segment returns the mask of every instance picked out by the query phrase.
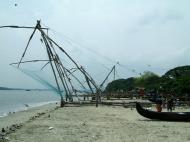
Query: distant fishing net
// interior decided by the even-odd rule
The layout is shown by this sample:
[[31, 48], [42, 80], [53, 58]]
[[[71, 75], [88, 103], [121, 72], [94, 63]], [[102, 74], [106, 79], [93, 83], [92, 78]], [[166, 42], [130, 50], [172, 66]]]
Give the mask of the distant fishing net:
[[43, 77], [45, 73], [42, 71], [31, 71], [26, 69], [18, 68], [17, 69], [23, 73], [36, 81], [42, 85], [46, 88], [51, 90], [52, 91], [57, 95], [59, 96], [64, 95], [64, 94], [57, 89], [54, 85], [51, 84], [53, 83], [49, 83], [52, 81], [47, 81], [47, 79], [43, 79], [46, 77]]

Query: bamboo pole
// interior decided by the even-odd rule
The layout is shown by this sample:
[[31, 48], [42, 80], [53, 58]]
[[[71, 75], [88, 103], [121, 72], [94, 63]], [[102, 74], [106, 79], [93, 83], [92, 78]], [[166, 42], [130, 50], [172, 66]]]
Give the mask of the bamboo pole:
[[43, 61], [41, 62], [46, 61], [51, 61], [49, 60], [31, 60], [27, 61], [25, 61], [13, 63], [9, 64], [11, 65], [18, 64], [21, 63], [19, 64], [23, 63], [36, 62], [38, 62]]
[[66, 81], [65, 76], [63, 72], [57, 62], [56, 60], [56, 67], [59, 74], [59, 76], [63, 85], [66, 92], [66, 102], [68, 97], [71, 102], [70, 94], [71, 95], [69, 88]]
[[[84, 90], [87, 90], [85, 86], [83, 84], [73, 73], [74, 72], [72, 72], [68, 69], [63, 66], [61, 67], [63, 68], [69, 73], [68, 77], [71, 75], [81, 86]], [[41, 69], [41, 70], [44, 69], [47, 64], [49, 64], [49, 62], [47, 62]]]
[[64, 53], [65, 53], [65, 54], [75, 65], [83, 74], [89, 78], [91, 83], [95, 86], [96, 89], [99, 89], [98, 86], [92, 78], [86, 71], [84, 72], [85, 71], [80, 68], [82, 67], [79, 67], [79, 66], [72, 58], [63, 48], [59, 46], [56, 42], [46, 35], [49, 40], [53, 43]]
[[19, 68], [21, 61], [22, 63], [22, 59], [23, 59], [25, 55], [31, 40], [32, 40], [33, 36], [35, 33], [37, 28], [41, 28], [40, 23], [40, 21], [37, 21], [37, 23], [29, 39], [23, 54], [22, 55], [22, 56], [19, 62], [18, 66]]
[[61, 65], [63, 63], [61, 63], [57, 53], [56, 52], [54, 48], [52, 43], [47, 38], [48, 43], [49, 41], [50, 46], [48, 47], [52, 47], [53, 51], [53, 52], [51, 51], [52, 56], [53, 54], [54, 51], [55, 65], [57, 70], [62, 83], [65, 89], [66, 93], [66, 102], [67, 100], [67, 96], [69, 99], [69, 101], [73, 101], [71, 92], [67, 83], [65, 75], [64, 70], [62, 70]]
[[[11, 25], [7, 26], [0, 26], [0, 28], [16, 28], [29, 29], [35, 29], [37, 27], [33, 27], [27, 26], [29, 27], [25, 26], [20, 26]], [[42, 27], [39, 29], [47, 30], [48, 32], [49, 28], [42, 28]]]
[[80, 84], [82, 88], [86, 90], [86, 89], [80, 80], [75, 76], [74, 76], [72, 72], [71, 73], [69, 69], [68, 71], [68, 69], [64, 67], [66, 70], [66, 71], [70, 73], [69, 75], [70, 75]]
[[113, 71], [115, 70], [115, 65], [114, 65], [111, 70], [103, 81], [100, 85], [101, 88], [103, 86], [105, 82], [108, 78], [112, 72]]
[[[61, 99], [60, 107], [63, 107], [65, 103], [62, 95], [60, 87], [58, 81], [56, 73], [54, 68], [52, 62], [50, 62], [51, 67], [53, 72], [57, 87], [60, 95]], [[53, 58], [50, 53], [48, 46], [49, 46], [45, 37], [43, 34], [44, 33], [41, 34], [43, 39], [46, 46], [46, 48], [49, 60], [53, 60]]]
[[[76, 96], [77, 96], [76, 92], [73, 85], [72, 84], [71, 79], [69, 78], [63, 65], [59, 58], [59, 56], [57, 56], [58, 62], [60, 65], [65, 75], [65, 76], [69, 83], [72, 89]], [[72, 95], [71, 93], [70, 95]]]
[[96, 101], [96, 107], [98, 107], [98, 101], [99, 103], [98, 99], [99, 100], [101, 95], [101, 91], [95, 82], [92, 78], [88, 73], [78, 66], [78, 65], [66, 51], [61, 47], [53, 40], [42, 31], [44, 30], [39, 30], [44, 33], [42, 34], [45, 35], [47, 39], [53, 43], [64, 53], [65, 53], [65, 54], [76, 66], [84, 75], [84, 76], [88, 78], [89, 81], [93, 84], [96, 89], [97, 94]]

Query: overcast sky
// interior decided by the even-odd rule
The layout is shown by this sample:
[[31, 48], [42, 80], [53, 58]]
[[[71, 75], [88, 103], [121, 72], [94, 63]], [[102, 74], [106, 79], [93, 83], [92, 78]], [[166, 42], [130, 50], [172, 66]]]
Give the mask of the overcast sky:
[[[152, 71], [160, 75], [164, 74], [168, 70], [177, 66], [188, 65], [190, 62], [190, 42], [189, 38], [190, 30], [190, 8], [189, 10], [190, 0], [184, 0], [182, 1], [176, 0], [93, 0], [7, 0], [0, 0], [0, 25], [8, 25], [35, 26], [36, 20], [40, 19], [43, 26], [50, 27], [49, 35], [63, 47], [79, 64], [85, 66], [86, 70], [98, 81], [102, 81], [108, 71], [105, 67], [111, 68], [117, 61], [121, 64], [117, 67], [118, 77], [125, 78], [132, 76], [136, 76], [146, 70]], [[9, 66], [9, 63], [18, 61], [24, 49], [32, 30], [14, 29], [0, 29], [0, 86], [20, 87], [31, 88], [38, 88], [43, 87], [13, 67]], [[31, 49], [27, 52], [27, 57], [43, 57], [45, 53], [42, 49], [43, 45], [40, 44], [37, 35], [29, 48]]]

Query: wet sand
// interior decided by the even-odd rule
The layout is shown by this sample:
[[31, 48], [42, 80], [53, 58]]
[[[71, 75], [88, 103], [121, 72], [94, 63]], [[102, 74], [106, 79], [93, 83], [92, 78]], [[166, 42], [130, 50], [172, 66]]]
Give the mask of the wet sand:
[[[182, 142], [190, 141], [190, 123], [186, 122], [167, 122], [153, 121], [145, 118], [141, 116], [137, 113], [135, 109], [126, 108], [118, 106], [100, 106], [97, 108], [94, 106], [68, 107], [61, 108], [55, 109], [56, 105], [52, 106], [45, 106], [36, 108], [23, 112], [19, 112], [0, 119], [0, 127], [5, 126], [9, 124], [16, 123], [23, 123], [23, 126], [15, 132], [8, 135], [5, 137], [11, 142], [76, 142], [139, 142], [158, 142], [162, 141], [167, 142], [175, 142], [184, 141]], [[31, 120], [33, 116], [38, 114], [41, 113], [43, 114]]]

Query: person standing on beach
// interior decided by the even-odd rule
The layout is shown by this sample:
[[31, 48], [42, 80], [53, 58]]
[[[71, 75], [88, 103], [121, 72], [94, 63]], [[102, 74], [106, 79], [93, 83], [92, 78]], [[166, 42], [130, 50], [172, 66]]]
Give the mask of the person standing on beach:
[[172, 112], [174, 104], [173, 99], [174, 98], [169, 98], [167, 101], [167, 110], [171, 112]]
[[156, 108], [157, 112], [161, 112], [162, 110], [162, 100], [161, 96], [159, 96], [156, 101]]

